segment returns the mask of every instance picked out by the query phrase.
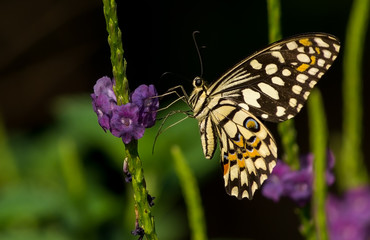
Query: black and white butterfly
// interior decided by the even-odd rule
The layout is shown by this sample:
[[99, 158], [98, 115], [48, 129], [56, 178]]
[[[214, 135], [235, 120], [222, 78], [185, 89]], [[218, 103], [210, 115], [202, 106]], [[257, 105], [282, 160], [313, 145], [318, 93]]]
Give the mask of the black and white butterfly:
[[252, 199], [255, 192], [269, 176], [276, 164], [277, 154], [277, 148], [274, 138], [261, 121], [281, 122], [292, 118], [301, 110], [311, 91], [318, 81], [331, 66], [339, 53], [340, 43], [336, 37], [323, 33], [309, 33], [288, 38], [274, 43], [246, 58], [234, 66], [208, 87], [200, 76], [194, 78], [193, 83], [194, 89], [188, 98], [185, 93], [185, 100], [192, 109], [192, 116], [198, 120], [204, 155], [208, 159], [213, 157], [218, 141], [221, 149], [221, 158], [225, 187], [227, 193], [240, 199], [245, 198]]

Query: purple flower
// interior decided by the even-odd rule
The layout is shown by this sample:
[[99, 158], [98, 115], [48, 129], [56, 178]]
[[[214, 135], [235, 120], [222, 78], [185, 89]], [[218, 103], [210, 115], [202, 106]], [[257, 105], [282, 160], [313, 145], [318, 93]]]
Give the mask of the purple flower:
[[327, 198], [326, 207], [327, 217], [330, 239], [337, 240], [353, 240], [351, 239], [362, 240], [369, 239], [370, 235], [370, 186], [365, 186], [350, 190], [341, 198], [331, 195]]
[[[303, 205], [310, 200], [312, 192], [313, 174], [313, 154], [308, 154], [300, 158], [300, 169], [295, 171], [291, 169], [288, 165], [278, 159], [277, 164], [268, 180], [267, 179], [262, 189], [262, 194], [266, 197], [271, 199], [277, 201], [284, 196], [289, 197], [300, 205]], [[331, 171], [334, 165], [334, 157], [332, 153], [328, 151], [328, 166], [329, 168], [326, 173], [327, 183], [330, 186], [334, 181], [334, 177]]]
[[114, 81], [107, 77], [101, 77], [94, 86], [94, 93], [91, 95], [93, 108], [98, 117], [98, 122], [104, 131], [110, 130], [113, 135], [121, 138], [126, 145], [133, 139], [138, 139], [142, 137], [146, 128], [153, 126], [155, 124], [156, 116], [159, 105], [156, 89], [153, 85], [141, 85], [131, 94], [130, 102], [124, 105], [120, 106], [117, 105], [117, 100], [114, 91], [113, 92]]
[[293, 171], [288, 174], [284, 176], [282, 181], [284, 188], [284, 195], [287, 196], [293, 200], [300, 205], [303, 205], [310, 200], [312, 191], [312, 174], [306, 169], [302, 169], [298, 171]]
[[122, 138], [123, 142], [127, 145], [132, 139], [132, 138], [136, 139], [140, 139], [144, 135], [145, 127], [138, 122], [139, 114], [139, 107], [132, 103], [128, 103], [121, 106], [117, 106], [113, 109], [113, 113], [110, 124], [111, 126], [111, 131], [114, 136]]
[[146, 128], [151, 127], [155, 124], [156, 117], [157, 111], [159, 107], [159, 102], [157, 97], [157, 92], [153, 84], [148, 86], [143, 84], [136, 88], [134, 92], [132, 93], [131, 98], [131, 102], [137, 105], [140, 109], [139, 118], [139, 122], [141, 122]]
[[284, 176], [289, 173], [291, 172], [291, 170], [289, 166], [283, 162], [279, 160], [278, 160], [276, 165], [271, 175], [268, 179], [263, 186], [262, 190], [262, 194], [266, 197], [271, 199], [276, 202], [279, 201], [281, 196], [283, 196], [284, 192], [284, 186], [282, 181]]
[[116, 97], [113, 91], [113, 84], [111, 79], [107, 77], [101, 77], [97, 82], [94, 87], [94, 92], [91, 96], [92, 100], [93, 108], [96, 113], [98, 117], [98, 124], [102, 127], [104, 131], [110, 130], [110, 120], [112, 113], [113, 108], [116, 106]]

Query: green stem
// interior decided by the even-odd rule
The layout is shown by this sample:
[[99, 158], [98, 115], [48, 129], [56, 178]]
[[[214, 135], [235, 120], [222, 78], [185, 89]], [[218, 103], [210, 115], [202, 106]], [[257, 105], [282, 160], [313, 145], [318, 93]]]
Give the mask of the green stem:
[[175, 166], [177, 174], [179, 178], [188, 212], [189, 223], [192, 237], [190, 239], [197, 240], [203, 240], [207, 239], [206, 232], [206, 227], [204, 215], [202, 206], [201, 201], [200, 192], [197, 183], [196, 179], [192, 173], [191, 170], [187, 164], [185, 159], [179, 147], [175, 145], [171, 150], [173, 157], [175, 161]]
[[[285, 162], [290, 165], [292, 169], [299, 169], [299, 148], [296, 142], [296, 132], [293, 119], [283, 122], [278, 125], [278, 131], [281, 139], [282, 145], [285, 155]], [[281, 12], [280, 5], [280, 0], [267, 0], [268, 20], [269, 28], [268, 26], [269, 34], [269, 42], [274, 42], [282, 38], [280, 19]]]
[[269, 33], [269, 42], [274, 42], [282, 38], [281, 24], [280, 21], [281, 13], [281, 9], [280, 0], [267, 0], [268, 19], [268, 23], [269, 29], [268, 27]]
[[74, 141], [71, 139], [61, 137], [58, 142], [58, 147], [61, 163], [61, 170], [63, 174], [67, 187], [69, 193], [72, 199], [77, 200], [81, 200], [84, 195], [85, 197], [86, 191], [86, 185], [84, 173], [83, 168], [81, 165], [81, 159], [80, 159], [77, 151], [77, 147]]
[[314, 89], [308, 101], [308, 109], [310, 136], [310, 144], [311, 150], [314, 156], [313, 170], [314, 174], [313, 185], [312, 208], [316, 233], [316, 239], [323, 240], [328, 239], [328, 236], [326, 224], [326, 212], [325, 208], [326, 190], [326, 165], [327, 143], [328, 139], [327, 134], [327, 129], [325, 113], [321, 95], [318, 89]]
[[[132, 183], [134, 195], [134, 201], [137, 224], [143, 229], [147, 239], [152, 240], [158, 239], [155, 230], [154, 218], [151, 214], [151, 210], [148, 201], [148, 192], [147, 192], [142, 163], [137, 151], [137, 141], [134, 140], [127, 144], [125, 146], [126, 159], [129, 171], [132, 176]], [[103, 0], [104, 8], [104, 13], [108, 35], [108, 41], [111, 51], [111, 60], [115, 82], [114, 91], [117, 98], [117, 104], [120, 105], [128, 103], [129, 99], [129, 94], [128, 81], [126, 75], [126, 62], [123, 56], [124, 51], [122, 45], [121, 32], [119, 28], [116, 10], [117, 6], [116, 5], [115, 0]]]
[[370, 5], [370, 0], [354, 0], [348, 23], [347, 28], [343, 58], [343, 72], [344, 76], [342, 89], [343, 93], [343, 126], [342, 149], [339, 160], [337, 164], [338, 175], [341, 176], [337, 181], [341, 189], [344, 190], [364, 184], [368, 182], [368, 178], [363, 158], [363, 154], [361, 148], [361, 142], [363, 138], [363, 127], [362, 82], [361, 72], [362, 68], [362, 62]]
[[142, 167], [142, 163], [137, 151], [137, 141], [133, 140], [128, 144], [126, 144], [126, 158], [128, 166], [129, 171], [132, 176], [132, 183], [134, 195], [134, 201], [135, 209], [137, 212], [138, 222], [140, 227], [143, 228], [147, 239], [152, 240], [158, 239], [155, 230], [155, 226], [154, 217], [152, 216], [150, 207], [148, 201], [148, 193], [146, 188], [146, 184], [144, 176], [144, 172]]
[[6, 130], [3, 122], [1, 116], [0, 118], [0, 169], [2, 169], [2, 173], [0, 175], [0, 187], [11, 183], [15, 183], [19, 181], [20, 179], [20, 175], [19, 170], [13, 155], [10, 147], [8, 143]]
[[104, 8], [103, 7], [106, 23], [106, 27], [108, 34], [108, 41], [111, 51], [111, 61], [113, 69], [113, 76], [115, 80], [115, 85], [113, 88], [117, 98], [117, 104], [120, 105], [128, 103], [129, 99], [129, 92], [128, 81], [126, 75], [126, 61], [123, 57], [123, 52], [124, 54], [122, 43], [122, 34], [118, 25], [117, 12], [116, 14], [117, 6], [114, 0], [103, 0]]

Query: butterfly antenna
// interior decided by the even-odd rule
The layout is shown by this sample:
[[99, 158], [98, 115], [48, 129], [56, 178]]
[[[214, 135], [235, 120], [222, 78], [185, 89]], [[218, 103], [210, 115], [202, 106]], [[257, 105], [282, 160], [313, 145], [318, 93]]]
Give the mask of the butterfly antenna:
[[[198, 43], [196, 39], [196, 34], [200, 34], [200, 32], [198, 31], [194, 31], [192, 35], [193, 35], [193, 39], [197, 52], [200, 63], [200, 77], [204, 76], [203, 75], [203, 63], [201, 54], [200, 49]], [[205, 46], [201, 46], [201, 48], [205, 48]]]

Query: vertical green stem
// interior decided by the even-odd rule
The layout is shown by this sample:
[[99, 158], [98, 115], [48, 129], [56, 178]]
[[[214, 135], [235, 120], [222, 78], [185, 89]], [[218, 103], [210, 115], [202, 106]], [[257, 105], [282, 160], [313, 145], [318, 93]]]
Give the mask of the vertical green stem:
[[86, 185], [84, 173], [81, 164], [81, 159], [80, 159], [77, 151], [77, 147], [75, 143], [72, 139], [67, 138], [63, 137], [58, 140], [58, 147], [61, 163], [61, 169], [67, 186], [68, 192], [72, 198], [72, 199], [77, 200], [81, 200], [86, 193]]
[[[111, 51], [111, 60], [115, 82], [114, 91], [117, 98], [117, 104], [119, 105], [126, 104], [129, 100], [129, 94], [128, 81], [126, 75], [126, 62], [123, 56], [124, 51], [122, 45], [121, 32], [118, 25], [117, 12], [116, 14], [117, 8], [115, 0], [103, 0], [104, 8], [104, 13], [108, 35], [108, 41]], [[126, 158], [129, 172], [132, 174], [132, 183], [134, 195], [134, 199], [135, 211], [137, 219], [137, 222], [144, 231], [146, 238], [150, 240], [154, 240], [158, 239], [155, 230], [154, 217], [152, 216], [150, 207], [148, 201], [148, 192], [147, 192], [142, 163], [137, 151], [137, 141], [135, 139], [125, 146]]]
[[195, 178], [186, 162], [182, 153], [178, 146], [174, 146], [171, 150], [173, 157], [175, 161], [175, 166], [177, 174], [179, 178], [185, 200], [187, 206], [189, 222], [191, 233], [191, 239], [196, 240], [203, 240], [207, 239], [206, 232], [206, 227], [204, 215], [202, 206], [201, 201], [200, 192]]
[[362, 81], [361, 77], [362, 61], [363, 54], [370, 7], [370, 0], [354, 0], [349, 19], [346, 35], [343, 60], [343, 72], [344, 76], [342, 89], [343, 93], [343, 126], [342, 151], [337, 166], [338, 172], [341, 177], [337, 179], [340, 189], [345, 190], [366, 183], [368, 178], [364, 164], [363, 156], [361, 148], [361, 143], [363, 135], [363, 126]]
[[[294, 120], [290, 118], [290, 120], [283, 122], [278, 125], [278, 131], [282, 142], [282, 146], [285, 154], [285, 161], [290, 165], [292, 169], [299, 169], [299, 150], [298, 145], [296, 142], [296, 131], [294, 125]], [[280, 5], [280, 0], [267, 0], [268, 18], [269, 42], [274, 42], [282, 38], [280, 19], [281, 12]]]
[[117, 98], [117, 104], [120, 105], [127, 103], [129, 100], [129, 92], [128, 81], [126, 75], [126, 61], [123, 57], [123, 52], [124, 54], [122, 43], [122, 34], [118, 25], [117, 10], [117, 6], [115, 0], [103, 0], [104, 8], [103, 7], [106, 23], [106, 27], [108, 34], [108, 41], [111, 51], [111, 61], [113, 69], [113, 76], [115, 80], [115, 85], [113, 88]]
[[154, 240], [158, 239], [155, 230], [155, 226], [154, 217], [152, 216], [150, 207], [147, 199], [148, 193], [146, 188], [146, 184], [144, 176], [144, 172], [142, 167], [142, 163], [137, 151], [137, 141], [133, 140], [128, 144], [126, 144], [126, 155], [127, 159], [128, 169], [132, 176], [132, 183], [134, 195], [134, 199], [135, 209], [138, 214], [138, 222], [140, 227], [144, 229], [145, 234], [146, 238], [150, 240]]
[[274, 42], [282, 38], [281, 24], [280, 21], [281, 13], [281, 9], [280, 0], [267, 0], [268, 19], [268, 23], [269, 29], [268, 27], [269, 33], [269, 42]]
[[0, 175], [0, 187], [1, 187], [10, 183], [15, 183], [20, 180], [20, 176], [18, 167], [15, 161], [14, 157], [8, 144], [7, 137], [7, 135], [5, 127], [1, 117], [0, 118], [0, 168], [2, 172]]
[[314, 155], [313, 172], [314, 172], [312, 204], [312, 210], [316, 232], [316, 239], [323, 240], [328, 239], [328, 236], [326, 224], [326, 213], [325, 209], [326, 189], [326, 162], [327, 141], [328, 139], [325, 113], [321, 95], [318, 89], [314, 89], [308, 101], [308, 109], [310, 136], [310, 144], [311, 150]]

